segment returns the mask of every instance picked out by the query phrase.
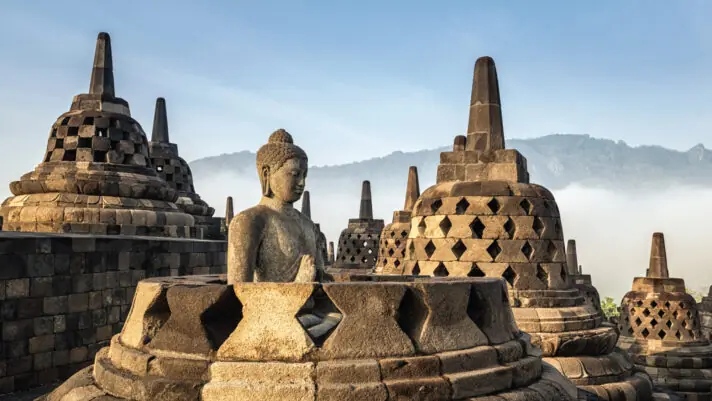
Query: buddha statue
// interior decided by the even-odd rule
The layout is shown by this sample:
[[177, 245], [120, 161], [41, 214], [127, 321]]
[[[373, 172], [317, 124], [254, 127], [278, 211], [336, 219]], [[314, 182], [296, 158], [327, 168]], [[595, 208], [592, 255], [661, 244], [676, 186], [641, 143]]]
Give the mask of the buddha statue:
[[294, 203], [300, 199], [304, 191], [308, 167], [306, 153], [293, 143], [292, 136], [282, 128], [270, 135], [268, 142], [258, 150], [256, 163], [262, 190], [262, 196], [258, 205], [243, 211], [234, 217], [229, 225], [228, 262], [228, 282], [306, 282], [319, 281], [323, 278], [324, 262], [317, 246], [318, 230], [309, 218], [293, 207]]

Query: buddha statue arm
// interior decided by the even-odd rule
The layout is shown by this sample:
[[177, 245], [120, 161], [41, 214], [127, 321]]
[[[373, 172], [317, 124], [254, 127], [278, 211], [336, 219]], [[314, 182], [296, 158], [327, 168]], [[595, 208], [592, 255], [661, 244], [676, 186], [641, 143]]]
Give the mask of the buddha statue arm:
[[243, 282], [253, 282], [256, 268], [258, 264], [258, 258], [259, 250], [262, 245], [262, 239], [264, 231], [264, 221], [258, 216], [249, 215], [243, 212], [236, 216], [232, 221], [229, 228], [228, 247], [228, 283]]

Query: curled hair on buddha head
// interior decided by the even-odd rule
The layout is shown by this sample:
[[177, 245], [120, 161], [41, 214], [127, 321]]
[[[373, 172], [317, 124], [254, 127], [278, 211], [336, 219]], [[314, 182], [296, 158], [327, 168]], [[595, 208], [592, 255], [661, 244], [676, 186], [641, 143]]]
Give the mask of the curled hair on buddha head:
[[291, 159], [296, 158], [308, 162], [307, 154], [301, 148], [294, 144], [292, 136], [285, 129], [278, 129], [270, 135], [267, 144], [263, 145], [257, 152], [256, 162], [258, 173], [261, 183], [264, 196], [269, 196], [271, 192], [269, 188], [269, 183], [266, 177], [265, 170], [269, 173], [277, 171], [285, 162]]

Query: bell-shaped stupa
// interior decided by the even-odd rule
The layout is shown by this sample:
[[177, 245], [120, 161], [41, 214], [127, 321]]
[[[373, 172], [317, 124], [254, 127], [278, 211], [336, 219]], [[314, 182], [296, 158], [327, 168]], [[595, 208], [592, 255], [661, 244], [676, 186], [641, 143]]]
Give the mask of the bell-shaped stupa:
[[653, 233], [649, 268], [645, 277], [636, 277], [633, 281], [632, 290], [623, 297], [620, 308], [619, 328], [620, 332], [619, 346], [629, 352], [637, 368], [645, 371], [652, 377], [656, 387], [675, 392], [689, 400], [712, 400], [712, 346], [701, 330], [701, 324], [697, 304], [694, 298], [686, 292], [684, 279], [678, 278], [670, 278], [668, 267], [663, 233]]
[[[326, 238], [325, 234], [321, 231], [319, 223], [314, 223], [317, 231], [317, 247], [322, 256], [322, 259], [326, 265], [329, 256], [328, 255], [328, 247]], [[311, 219], [311, 214], [310, 191], [304, 191], [302, 198], [302, 206], [301, 213], [310, 219]]]
[[187, 162], [179, 156], [177, 144], [170, 142], [165, 98], [158, 98], [156, 101], [152, 135], [151, 140], [148, 144], [149, 155], [152, 165], [160, 177], [166, 181], [170, 187], [176, 190], [179, 196], [176, 202], [179, 207], [187, 213], [192, 215], [195, 219], [194, 236], [199, 238], [208, 237], [213, 237], [219, 233], [219, 221], [212, 218], [215, 210], [202, 200], [195, 190], [191, 169]]
[[410, 166], [406, 188], [405, 204], [403, 210], [394, 211], [392, 223], [385, 226], [381, 233], [378, 257], [376, 263], [375, 272], [381, 274], [402, 274], [405, 266], [404, 261], [407, 240], [410, 231], [411, 217], [411, 212], [414, 204], [420, 195], [417, 167]]
[[373, 219], [373, 213], [370, 181], [363, 181], [359, 214], [359, 218], [355, 219], [349, 219], [348, 227], [341, 232], [338, 242], [338, 253], [333, 265], [330, 270], [336, 272], [340, 270], [348, 270], [359, 269], [365, 272], [372, 270], [375, 266], [378, 253], [379, 238], [384, 226], [383, 219]]
[[637, 394], [638, 399], [643, 399], [652, 392], [648, 376], [635, 373], [625, 354], [616, 349], [617, 334], [614, 327], [602, 326], [602, 313], [585, 301], [579, 290], [570, 282], [567, 271], [563, 231], [558, 208], [553, 195], [544, 187], [529, 183], [526, 160], [516, 149], [505, 149], [497, 75], [494, 62], [490, 57], [477, 59], [475, 66], [467, 136], [456, 137], [453, 152], [442, 152], [435, 185], [425, 190], [414, 205], [410, 235], [407, 246], [405, 274], [439, 276], [498, 277], [507, 281], [515, 319], [520, 329], [531, 334], [533, 342], [542, 348], [546, 361], [553, 365], [584, 391], [592, 392], [607, 400], [618, 400], [617, 393]]
[[179, 193], [159, 177], [151, 165], [148, 155], [148, 140], [140, 124], [131, 117], [128, 101], [115, 96], [111, 42], [108, 33], [99, 33], [97, 40], [89, 93], [75, 96], [69, 111], [61, 115], [52, 126], [44, 159], [35, 169], [9, 185], [14, 196], [5, 200], [0, 209], [6, 231], [142, 235], [177, 237], [189, 237], [195, 220], [176, 205]]
[[567, 241], [566, 251], [567, 269], [570, 282], [580, 290], [586, 301], [588, 303], [598, 310], [602, 315], [603, 313], [601, 306], [600, 296], [596, 288], [593, 286], [591, 276], [590, 274], [583, 274], [582, 266], [578, 262], [578, 258], [575, 240], [571, 239]]

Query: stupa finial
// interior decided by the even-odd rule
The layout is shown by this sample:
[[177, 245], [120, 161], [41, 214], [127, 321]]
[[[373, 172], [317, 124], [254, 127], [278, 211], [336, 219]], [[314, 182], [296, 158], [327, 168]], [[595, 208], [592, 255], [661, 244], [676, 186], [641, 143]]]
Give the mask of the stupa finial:
[[653, 234], [649, 268], [647, 272], [647, 277], [652, 278], [669, 278], [669, 273], [668, 269], [664, 237], [663, 233], [657, 232]]
[[101, 31], [98, 35], [96, 44], [94, 62], [91, 76], [89, 94], [100, 94], [115, 97], [111, 43], [109, 34]]
[[480, 57], [475, 64], [466, 144], [467, 150], [478, 151], [504, 149], [505, 145], [502, 120], [500, 96], [496, 69], [494, 61], [491, 57]]
[[362, 190], [360, 206], [359, 219], [373, 219], [372, 201], [371, 194], [371, 188], [369, 180], [365, 180], [362, 184]]
[[409, 211], [413, 209], [415, 203], [420, 196], [420, 192], [418, 175], [417, 166], [410, 166], [409, 171], [406, 192], [405, 204], [404, 205], [404, 210]]
[[567, 243], [566, 250], [567, 268], [569, 275], [578, 275], [582, 273], [578, 269], [579, 265], [578, 265], [576, 245], [576, 241], [573, 239], [569, 239]]
[[301, 213], [307, 217], [311, 219], [310, 195], [309, 191], [304, 191], [302, 197], [302, 206]]
[[170, 143], [169, 138], [167, 116], [165, 99], [159, 96], [156, 100], [152, 135], [151, 142]]
[[226, 211], [225, 215], [226, 225], [227, 226], [229, 227], [230, 222], [234, 216], [233, 199], [231, 196], [228, 196], [226, 202]]
[[328, 246], [328, 262], [329, 264], [333, 264], [335, 259], [335, 252], [334, 243], [333, 241], [329, 241]]

